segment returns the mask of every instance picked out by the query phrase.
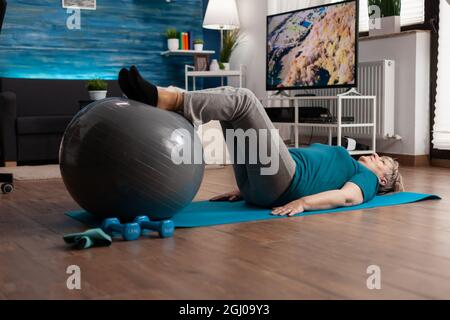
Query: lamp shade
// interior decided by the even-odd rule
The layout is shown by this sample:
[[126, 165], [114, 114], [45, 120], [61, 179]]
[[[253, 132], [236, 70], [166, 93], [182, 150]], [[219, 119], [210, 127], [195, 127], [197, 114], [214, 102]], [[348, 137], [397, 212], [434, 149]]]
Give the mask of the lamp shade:
[[207, 29], [224, 30], [230, 30], [239, 28], [240, 24], [236, 2], [235, 0], [209, 0], [206, 12], [203, 23], [203, 27]]

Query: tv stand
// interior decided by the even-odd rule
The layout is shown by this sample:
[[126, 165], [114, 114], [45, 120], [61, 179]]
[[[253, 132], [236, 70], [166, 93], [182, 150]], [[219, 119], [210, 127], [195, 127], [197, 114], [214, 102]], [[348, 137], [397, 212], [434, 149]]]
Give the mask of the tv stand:
[[[355, 155], [372, 154], [376, 152], [377, 119], [376, 96], [365, 96], [360, 94], [356, 89], [353, 88], [348, 91], [334, 96], [299, 96], [287, 97], [272, 95], [265, 99], [263, 99], [263, 102], [276, 101], [289, 101], [289, 106], [295, 108], [294, 114], [295, 116], [294, 126], [295, 138], [295, 147], [299, 148], [299, 128], [304, 127], [319, 127], [328, 129], [328, 144], [332, 146], [333, 133], [334, 129], [337, 133], [337, 145], [342, 146], [343, 130], [345, 128], [359, 128], [368, 127], [372, 128], [372, 142], [370, 150], [362, 150], [350, 151], [350, 155]], [[337, 123], [299, 123], [299, 117], [300, 101], [319, 101], [317, 100], [332, 101], [337, 101]], [[372, 122], [368, 123], [343, 123], [343, 102], [348, 100], [369, 100], [373, 103], [367, 104], [367, 108], [372, 112]]]
[[310, 93], [302, 93], [300, 94], [296, 94], [295, 97], [312, 97], [316, 96], [316, 94]]
[[352, 88], [347, 91], [338, 95], [339, 96], [347, 96], [354, 95], [361, 96], [361, 94], [354, 88]]

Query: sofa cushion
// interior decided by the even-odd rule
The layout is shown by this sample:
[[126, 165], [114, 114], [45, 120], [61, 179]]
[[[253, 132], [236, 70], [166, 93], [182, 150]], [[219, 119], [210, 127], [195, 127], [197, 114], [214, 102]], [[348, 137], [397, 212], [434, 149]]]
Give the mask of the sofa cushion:
[[38, 134], [32, 135], [27, 134], [25, 135], [19, 135], [18, 138], [18, 150], [17, 150], [19, 162], [28, 162], [43, 161], [54, 162], [58, 160], [58, 156], [60, 145], [62, 138], [62, 134]]
[[67, 126], [71, 120], [73, 116], [35, 116], [33, 117], [21, 117], [17, 118], [17, 132], [19, 135], [30, 134], [60, 134], [64, 132]]

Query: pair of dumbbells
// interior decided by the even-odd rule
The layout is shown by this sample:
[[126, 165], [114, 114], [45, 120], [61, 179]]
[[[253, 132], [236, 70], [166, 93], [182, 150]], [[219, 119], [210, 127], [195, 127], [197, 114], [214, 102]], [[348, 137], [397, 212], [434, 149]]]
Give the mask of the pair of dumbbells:
[[104, 220], [101, 227], [103, 231], [110, 235], [115, 235], [120, 234], [125, 241], [132, 241], [136, 240], [140, 237], [143, 232], [148, 231], [154, 231], [158, 232], [159, 236], [162, 238], [172, 237], [174, 232], [174, 224], [172, 220], [155, 221], [151, 221], [147, 216], [139, 216], [135, 218], [134, 222], [130, 223], [123, 224], [116, 218], [109, 218]]

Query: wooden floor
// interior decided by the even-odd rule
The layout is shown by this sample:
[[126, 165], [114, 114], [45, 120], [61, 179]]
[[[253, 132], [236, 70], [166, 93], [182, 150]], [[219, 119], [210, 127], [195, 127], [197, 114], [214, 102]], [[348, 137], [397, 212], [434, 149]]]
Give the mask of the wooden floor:
[[[146, 238], [133, 242], [116, 242], [110, 247], [76, 251], [68, 249], [62, 241], [62, 234], [84, 230], [84, 226], [64, 216], [64, 211], [77, 208], [60, 180], [19, 182], [13, 194], [0, 196], [0, 299], [72, 299], [76, 298], [99, 299], [376, 299], [407, 299], [450, 298], [450, 170], [435, 168], [405, 168], [403, 172], [410, 191], [440, 194], [444, 200], [360, 211], [202, 228], [177, 230], [173, 239]], [[197, 199], [205, 199], [229, 189], [234, 185], [231, 168], [208, 170]], [[66, 286], [66, 267], [77, 264], [81, 269], [81, 291], [69, 291]], [[368, 265], [378, 265], [381, 269], [381, 290], [367, 290]]]

